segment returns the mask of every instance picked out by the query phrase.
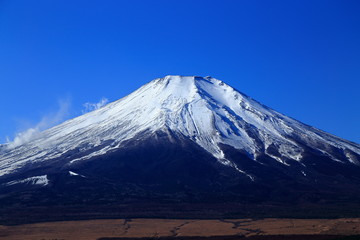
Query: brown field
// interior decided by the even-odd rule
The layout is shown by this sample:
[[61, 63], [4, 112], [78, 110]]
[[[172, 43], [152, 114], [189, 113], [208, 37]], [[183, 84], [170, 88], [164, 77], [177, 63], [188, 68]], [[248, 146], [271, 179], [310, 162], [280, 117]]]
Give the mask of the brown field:
[[[8, 226], [0, 225], [0, 239], [15, 240], [86, 240], [109, 239], [121, 239], [125, 238], [130, 239], [138, 238], [153, 239], [218, 239], [242, 239], [246, 237], [252, 239], [335, 239], [335, 236], [339, 236], [360, 235], [360, 218], [345, 219], [264, 219], [260, 220], [244, 219], [202, 220], [168, 219], [124, 219], [94, 220], [51, 222]], [[305, 238], [300, 238], [300, 235], [309, 236]], [[285, 238], [280, 236], [292, 236], [292, 237]]]

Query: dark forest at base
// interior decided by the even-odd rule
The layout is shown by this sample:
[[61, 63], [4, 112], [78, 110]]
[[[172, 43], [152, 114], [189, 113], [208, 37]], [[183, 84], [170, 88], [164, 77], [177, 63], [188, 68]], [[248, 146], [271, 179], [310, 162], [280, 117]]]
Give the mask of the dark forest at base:
[[360, 210], [357, 205], [346, 205], [342, 206], [336, 205], [324, 205], [320, 207], [317, 205], [290, 206], [282, 205], [254, 205], [234, 203], [202, 204], [194, 204], [180, 203], [176, 204], [144, 203], [136, 204], [103, 205], [83, 206], [78, 205], [70, 206], [43, 206], [23, 208], [0, 208], [0, 225], [14, 225], [43, 222], [101, 219], [138, 218], [177, 219], [225, 219], [248, 218], [254, 219], [273, 218], [317, 219], [357, 218], [360, 216]]

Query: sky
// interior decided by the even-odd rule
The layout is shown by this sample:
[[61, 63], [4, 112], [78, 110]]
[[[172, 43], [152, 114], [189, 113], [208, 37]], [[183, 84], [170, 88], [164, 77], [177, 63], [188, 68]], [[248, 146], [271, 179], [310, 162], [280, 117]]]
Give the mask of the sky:
[[360, 0], [316, 0], [285, 1], [231, 0], [116, 0], [112, 1], [72, 0], [0, 0], [0, 143], [13, 140], [20, 134], [26, 133], [29, 129], [42, 130], [123, 97], [155, 78], [171, 75], [186, 75], [209, 76], [217, 78], [275, 110], [320, 129], [360, 144]]

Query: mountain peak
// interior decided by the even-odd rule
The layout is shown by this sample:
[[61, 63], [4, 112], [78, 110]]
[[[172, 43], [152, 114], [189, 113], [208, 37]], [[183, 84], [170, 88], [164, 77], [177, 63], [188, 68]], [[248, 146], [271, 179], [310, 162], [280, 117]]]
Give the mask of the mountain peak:
[[196, 96], [200, 98], [216, 100], [222, 104], [228, 105], [228, 100], [234, 98], [238, 99], [240, 98], [242, 99], [244, 95], [240, 93], [228, 85], [217, 79], [211, 77], [189, 76], [172, 75], [168, 75], [163, 78], [159, 78], [149, 83], [154, 84], [160, 83], [159, 82], [163, 84], [163, 88], [161, 88], [161, 95], [177, 96], [180, 98], [186, 98], [190, 101], [193, 101]]
[[198, 80], [203, 79], [212, 78], [208, 76], [204, 77], [195, 75], [167, 75], [162, 79], [181, 79], [179, 80], [184, 79], [184, 80], [189, 79]]
[[141, 199], [148, 201], [147, 197], [161, 200], [168, 199], [172, 203], [188, 199], [192, 202], [200, 200], [227, 202], [245, 199], [280, 203], [284, 197], [292, 203], [306, 201], [320, 195], [319, 199], [338, 197], [342, 201], [347, 198], [352, 202], [354, 194], [358, 194], [360, 200], [360, 146], [304, 124], [277, 112], [252, 99], [219, 80], [209, 77], [185, 76], [174, 76], [170, 75], [152, 81], [125, 97], [96, 110], [70, 120], [40, 133], [35, 139], [14, 147], [0, 146], [0, 193], [0, 204], [13, 202], [15, 196], [27, 205], [33, 199], [35, 205], [51, 202], [66, 203], [71, 199], [76, 203], [89, 204], [98, 201], [102, 204], [127, 202], [131, 199]]
[[[188, 138], [224, 164], [233, 167], [241, 172], [235, 163], [228, 160], [226, 155], [222, 149], [224, 145], [240, 150], [256, 162], [260, 156], [266, 155], [287, 166], [293, 161], [301, 162], [307, 149], [311, 148], [323, 155], [329, 156], [335, 161], [359, 163], [360, 146], [310, 127], [266, 107], [219, 80], [209, 77], [169, 75], [163, 78], [155, 79], [129, 95], [104, 107], [71, 120], [40, 133], [36, 139], [11, 149], [4, 151], [0, 147], [0, 176], [11, 172], [15, 169], [20, 168], [30, 161], [44, 161], [55, 158], [79, 148], [90, 153], [81, 157], [71, 156], [70, 163], [88, 159], [105, 154], [121, 147], [124, 142], [146, 133], [151, 134], [161, 131], [166, 132], [170, 131]], [[109, 141], [112, 145], [105, 145]]]
[[157, 82], [159, 81], [168, 84], [172, 83], [173, 84], [182, 84], [177, 87], [185, 87], [189, 85], [194, 85], [197, 87], [198, 87], [197, 83], [203, 81], [204, 81], [215, 84], [216, 83], [222, 83], [222, 82], [216, 79], [209, 76], [204, 77], [200, 76], [192, 76], [174, 75], [167, 75], [167, 76], [153, 80], [152, 82]]

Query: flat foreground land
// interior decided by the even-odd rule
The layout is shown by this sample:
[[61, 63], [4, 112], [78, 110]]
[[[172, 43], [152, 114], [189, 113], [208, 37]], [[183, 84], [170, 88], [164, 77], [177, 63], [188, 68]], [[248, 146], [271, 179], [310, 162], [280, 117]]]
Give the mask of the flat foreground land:
[[[360, 218], [345, 218], [343, 219], [264, 219], [260, 220], [244, 219], [207, 220], [167, 219], [118, 219], [96, 220], [52, 222], [7, 226], [0, 225], [0, 239], [15, 240], [73, 240], [124, 239], [144, 238], [145, 239], [202, 239], [216, 240], [225, 239], [243, 239], [247, 237], [252, 240], [263, 239], [279, 239], [283, 240], [288, 239], [300, 240], [315, 239], [338, 239], [338, 236], [360, 235]], [[303, 238], [299, 235], [308, 236]], [[285, 238], [284, 235], [292, 237]]]

